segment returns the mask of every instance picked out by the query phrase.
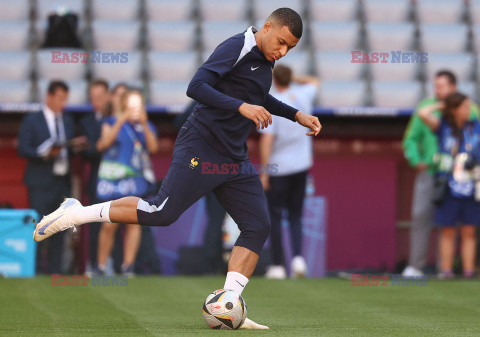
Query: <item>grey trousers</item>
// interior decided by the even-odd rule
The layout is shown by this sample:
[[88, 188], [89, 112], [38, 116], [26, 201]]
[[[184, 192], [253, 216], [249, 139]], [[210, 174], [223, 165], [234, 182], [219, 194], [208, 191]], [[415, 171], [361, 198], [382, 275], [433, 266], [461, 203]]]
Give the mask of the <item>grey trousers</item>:
[[434, 204], [432, 201], [434, 189], [434, 177], [427, 172], [418, 173], [415, 180], [412, 205], [412, 219], [410, 233], [410, 250], [409, 265], [420, 270], [426, 265], [426, 258], [428, 247], [430, 234], [432, 227], [432, 223], [434, 208]]

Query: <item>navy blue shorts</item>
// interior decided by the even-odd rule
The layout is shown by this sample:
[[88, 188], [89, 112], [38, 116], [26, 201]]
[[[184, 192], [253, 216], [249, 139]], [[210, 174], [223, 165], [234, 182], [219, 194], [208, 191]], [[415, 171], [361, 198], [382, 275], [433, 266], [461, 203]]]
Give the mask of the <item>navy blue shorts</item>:
[[455, 226], [459, 222], [465, 225], [473, 225], [477, 226], [480, 225], [480, 202], [476, 202], [473, 196], [468, 198], [458, 198], [451, 195], [450, 191], [448, 191], [447, 195], [442, 203], [435, 208], [434, 217], [434, 222], [436, 226], [443, 227]]
[[212, 190], [222, 205], [239, 227], [241, 233], [235, 245], [247, 248], [257, 253], [260, 252], [270, 232], [270, 223], [264, 191], [258, 175], [250, 161], [238, 161], [220, 153], [207, 143], [188, 120], [182, 127], [176, 139], [172, 161], [168, 172], [157, 195], [151, 198], [140, 200], [137, 207], [138, 220], [141, 225], [160, 226], [167, 226], [175, 222], [182, 213], [203, 196]]

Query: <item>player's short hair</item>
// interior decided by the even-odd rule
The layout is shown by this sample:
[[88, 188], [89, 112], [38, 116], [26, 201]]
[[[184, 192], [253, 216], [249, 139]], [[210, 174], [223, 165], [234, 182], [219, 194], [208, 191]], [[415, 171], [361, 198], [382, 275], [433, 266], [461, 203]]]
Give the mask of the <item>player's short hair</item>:
[[90, 83], [90, 88], [94, 87], [95, 86], [101, 86], [107, 91], [109, 91], [109, 85], [107, 81], [103, 79], [96, 79]]
[[53, 95], [59, 89], [68, 92], [69, 90], [68, 86], [64, 81], [58, 80], [52, 80], [49, 84], [47, 89], [47, 93]]
[[279, 23], [283, 26], [287, 26], [290, 31], [297, 39], [301, 38], [303, 31], [303, 25], [302, 20], [299, 14], [295, 11], [289, 8], [283, 7], [278, 9], [271, 13], [267, 20], [271, 19]]
[[292, 77], [292, 71], [290, 67], [283, 65], [279, 64], [281, 65], [276, 65], [273, 70], [273, 77], [276, 83], [281, 86], [287, 86], [291, 83]]
[[442, 76], [446, 77], [449, 83], [453, 85], [456, 85], [457, 83], [457, 79], [455, 75], [452, 71], [444, 69], [445, 70], [441, 70], [436, 73], [435, 78], [442, 77]]

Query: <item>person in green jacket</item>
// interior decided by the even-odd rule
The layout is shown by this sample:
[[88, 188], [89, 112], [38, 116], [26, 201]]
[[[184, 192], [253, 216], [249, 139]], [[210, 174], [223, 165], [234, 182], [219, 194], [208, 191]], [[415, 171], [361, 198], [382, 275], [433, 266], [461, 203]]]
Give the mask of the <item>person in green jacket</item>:
[[[425, 267], [430, 233], [432, 226], [432, 221], [434, 206], [432, 201], [434, 189], [434, 177], [435, 171], [434, 156], [438, 149], [437, 138], [430, 128], [419, 118], [418, 111], [422, 108], [443, 100], [450, 94], [457, 91], [457, 83], [456, 76], [450, 71], [446, 70], [442, 70], [436, 73], [434, 80], [434, 85], [435, 97], [425, 99], [419, 103], [407, 126], [402, 143], [405, 157], [409, 163], [416, 171], [416, 176], [414, 186], [412, 205], [412, 218], [410, 234], [410, 248], [409, 263], [402, 273], [403, 277], [419, 277], [424, 275], [422, 269]], [[471, 118], [478, 118], [478, 107], [474, 104], [471, 105]], [[442, 115], [438, 109], [433, 112], [437, 116]]]

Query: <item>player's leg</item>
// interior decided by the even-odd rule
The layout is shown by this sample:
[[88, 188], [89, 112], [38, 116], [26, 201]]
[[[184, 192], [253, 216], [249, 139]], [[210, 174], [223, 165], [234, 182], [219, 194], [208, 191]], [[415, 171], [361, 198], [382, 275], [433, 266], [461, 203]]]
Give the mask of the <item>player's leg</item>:
[[[232, 251], [228, 266], [228, 271], [224, 287], [224, 289], [229, 289], [241, 294], [249, 280], [257, 264], [260, 252], [270, 232], [270, 221], [267, 209], [266, 201], [262, 185], [257, 174], [245, 175], [238, 174], [238, 176], [217, 187], [214, 191], [220, 202], [238, 225], [241, 233]], [[268, 329], [268, 327], [256, 323], [247, 318], [241, 328], [248, 329]], [[253, 165], [248, 162], [249, 166]]]
[[307, 266], [305, 260], [302, 255], [302, 217], [306, 183], [308, 171], [297, 173], [289, 176], [289, 188], [287, 194], [287, 204], [289, 224], [292, 245], [293, 247], [293, 258], [291, 264], [291, 275], [294, 277], [302, 277], [306, 276], [307, 270]]
[[119, 224], [117, 223], [103, 223], [100, 230], [98, 238], [98, 251], [97, 256], [98, 266], [99, 270], [104, 272], [106, 268], [106, 264], [107, 260], [111, 253], [113, 247], [115, 234], [118, 228]]

